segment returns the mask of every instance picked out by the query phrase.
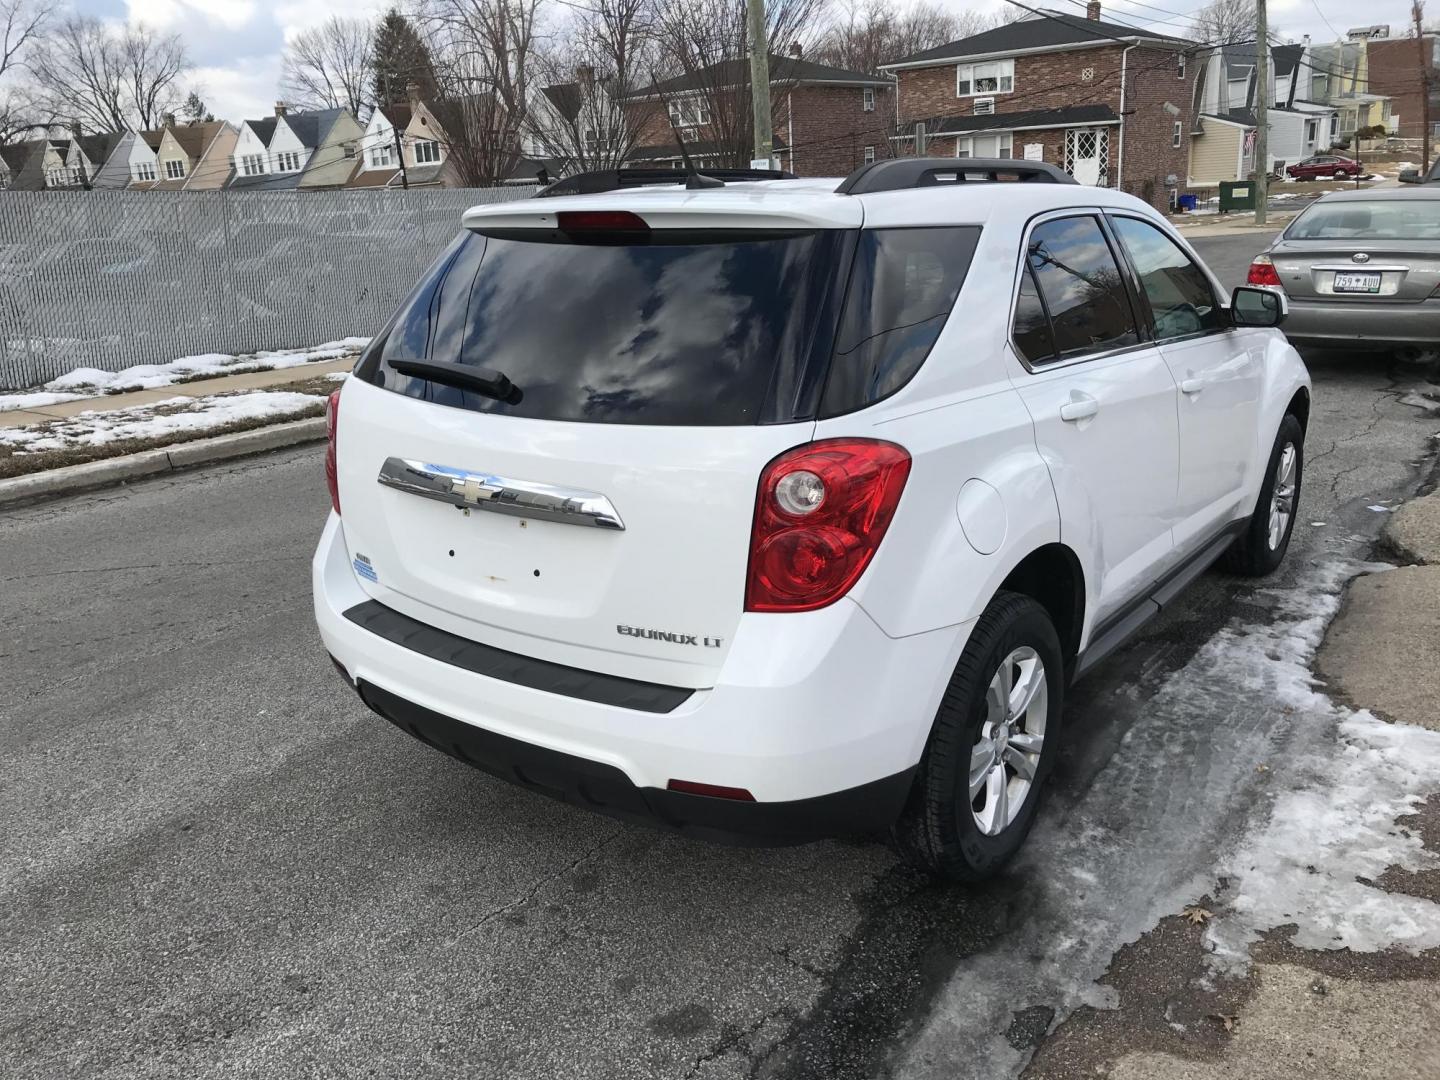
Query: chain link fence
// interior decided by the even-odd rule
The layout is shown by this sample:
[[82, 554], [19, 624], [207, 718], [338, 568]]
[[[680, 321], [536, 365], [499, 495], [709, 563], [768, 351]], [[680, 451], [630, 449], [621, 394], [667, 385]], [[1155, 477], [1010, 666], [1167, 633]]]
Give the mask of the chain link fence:
[[347, 336], [372, 334], [409, 292], [424, 269], [458, 231], [461, 213], [472, 205], [529, 197], [535, 188], [294, 192], [6, 192], [0, 195], [0, 389], [31, 388], [81, 366], [112, 371], [204, 353], [243, 353], [272, 348], [301, 347]]

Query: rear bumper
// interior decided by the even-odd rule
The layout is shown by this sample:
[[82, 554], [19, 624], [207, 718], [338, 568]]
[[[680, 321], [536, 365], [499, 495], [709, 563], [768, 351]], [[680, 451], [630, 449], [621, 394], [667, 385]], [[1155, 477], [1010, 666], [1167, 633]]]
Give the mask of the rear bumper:
[[407, 733], [465, 763], [521, 787], [612, 817], [678, 832], [709, 841], [756, 846], [801, 843], [827, 837], [868, 833], [884, 828], [897, 818], [907, 798], [915, 768], [850, 789], [812, 798], [777, 802], [746, 802], [636, 786], [616, 767], [541, 747], [441, 715], [362, 681], [357, 688], [366, 705]]
[[1315, 301], [1290, 299], [1288, 315], [1282, 329], [1293, 343], [1335, 346], [1383, 347], [1397, 345], [1415, 345], [1434, 346], [1440, 339], [1440, 299], [1409, 303], [1367, 303], [1363, 301]]
[[[420, 739], [503, 779], [608, 814], [715, 839], [784, 843], [882, 829], [898, 816], [951, 671], [973, 623], [899, 639], [887, 638], [859, 606], [848, 599], [815, 613], [743, 616], [714, 688], [696, 690], [668, 712], [641, 711], [493, 677], [415, 650], [369, 630], [344, 614], [369, 599], [357, 582], [346, 550], [340, 518], [331, 515], [312, 566], [315, 614], [324, 645], [370, 707]], [[757, 801], [744, 802], [666, 791], [670, 779], [746, 789]]]

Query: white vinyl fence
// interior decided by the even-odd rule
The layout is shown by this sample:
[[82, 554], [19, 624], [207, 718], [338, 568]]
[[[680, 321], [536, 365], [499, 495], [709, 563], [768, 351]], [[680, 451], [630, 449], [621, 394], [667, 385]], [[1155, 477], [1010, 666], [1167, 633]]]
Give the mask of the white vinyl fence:
[[36, 386], [79, 366], [113, 370], [204, 353], [232, 353], [311, 345], [346, 336], [373, 334], [413, 287], [421, 273], [459, 230], [461, 213], [471, 205], [530, 197], [535, 188], [292, 192], [134, 192], [128, 191], [0, 192], [0, 390]]

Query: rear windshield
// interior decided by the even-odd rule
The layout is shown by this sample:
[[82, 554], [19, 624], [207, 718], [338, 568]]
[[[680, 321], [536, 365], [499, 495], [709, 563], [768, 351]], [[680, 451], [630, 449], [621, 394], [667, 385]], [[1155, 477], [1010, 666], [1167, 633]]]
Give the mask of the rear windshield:
[[[778, 234], [757, 231], [697, 234], [657, 230], [647, 242], [573, 243], [548, 232], [529, 236], [464, 234], [407, 303], [358, 373], [409, 396], [483, 412], [550, 420], [681, 426], [747, 425], [813, 409], [824, 367], [817, 369], [812, 352], [828, 355], [839, 296], [836, 269], [847, 264], [854, 233], [834, 230]], [[460, 363], [503, 373], [521, 392], [519, 402], [507, 402], [395, 371], [391, 363], [408, 359]]]
[[1440, 240], [1440, 199], [1398, 199], [1390, 200], [1321, 202], [1309, 207], [1286, 231], [1284, 238], [1294, 240], [1324, 239], [1409, 240]]
[[[675, 426], [734, 426], [802, 420], [854, 411], [896, 392], [918, 371], [945, 323], [970, 264], [980, 231], [976, 226], [786, 232], [657, 230], [640, 239], [615, 235], [579, 242], [556, 233], [514, 230], [492, 235], [464, 234], [456, 240], [362, 359], [358, 376], [411, 397], [477, 411], [548, 420]], [[520, 391], [507, 401], [396, 370], [406, 360], [461, 364], [502, 374]]]

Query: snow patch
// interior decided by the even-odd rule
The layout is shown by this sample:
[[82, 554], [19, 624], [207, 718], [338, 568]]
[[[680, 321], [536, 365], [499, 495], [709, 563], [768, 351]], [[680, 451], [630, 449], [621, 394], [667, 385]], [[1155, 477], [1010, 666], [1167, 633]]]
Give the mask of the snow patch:
[[0, 412], [25, 409], [41, 408], [50, 405], [83, 398], [89, 395], [70, 393], [59, 393], [39, 391], [33, 392], [0, 395]]
[[16, 454], [99, 446], [128, 439], [173, 440], [176, 436], [194, 434], [239, 421], [284, 417], [301, 413], [324, 400], [314, 395], [279, 391], [252, 391], [242, 393], [195, 398], [177, 397], [153, 403], [114, 410], [90, 410], [67, 419], [22, 428], [0, 429], [0, 444], [11, 446]]
[[1440, 866], [1440, 856], [1423, 848], [1420, 840], [1393, 824], [1429, 794], [1440, 790], [1440, 732], [1381, 721], [1367, 711], [1353, 712], [1335, 704], [1319, 689], [1309, 666], [1340, 603], [1341, 588], [1353, 574], [1389, 570], [1390, 566], [1336, 561], [1322, 566], [1291, 589], [1276, 592], [1278, 618], [1272, 624], [1222, 630], [1176, 679], [1186, 679], [1194, 668], [1206, 669], [1206, 681], [1225, 676], [1247, 691], [1264, 692], [1299, 714], [1317, 738], [1284, 767], [1287, 789], [1279, 794], [1268, 817], [1252, 828], [1219, 868], [1228, 883], [1222, 897], [1226, 910], [1209, 924], [1207, 934], [1218, 968], [1234, 971], [1249, 964], [1249, 946], [1268, 930], [1294, 923], [1294, 943], [1303, 948], [1372, 952], [1395, 946], [1413, 952], [1440, 947], [1440, 904], [1358, 883], [1357, 876], [1373, 880], [1392, 864], [1412, 871]]
[[[74, 400], [79, 397], [165, 387], [183, 379], [289, 368], [340, 359], [356, 354], [367, 346], [370, 339], [361, 337], [347, 337], [309, 348], [259, 351], [251, 354], [231, 354], [209, 353], [179, 358], [162, 364], [136, 365], [115, 373], [91, 367], [76, 368], [44, 385], [44, 391], [67, 396], [55, 400]], [[31, 394], [0, 395], [0, 410], [28, 407], [11, 401], [35, 396]]]

